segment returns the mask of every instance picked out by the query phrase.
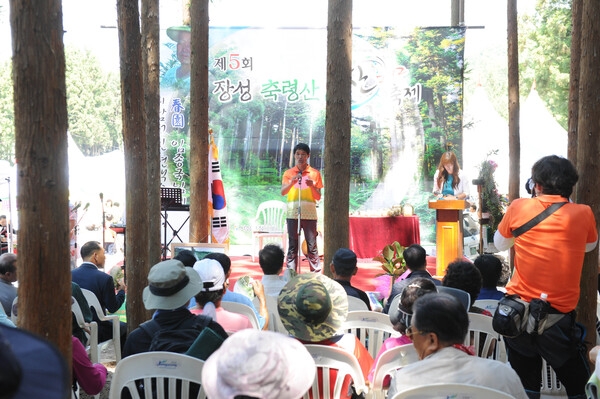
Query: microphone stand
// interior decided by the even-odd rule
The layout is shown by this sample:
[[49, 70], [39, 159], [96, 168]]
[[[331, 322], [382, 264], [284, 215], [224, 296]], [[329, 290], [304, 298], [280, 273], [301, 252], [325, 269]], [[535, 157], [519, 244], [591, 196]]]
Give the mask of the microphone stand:
[[102, 229], [101, 227], [102, 240], [102, 245], [104, 250], [105, 248], [105, 213], [103, 197], [103, 193], [100, 193], [99, 196], [101, 201], [102, 221], [102, 225], [101, 223]]
[[[300, 239], [301, 227], [301, 188], [302, 178], [301, 176], [298, 180], [298, 216], [297, 235], [298, 249], [297, 261], [295, 267], [296, 274], [300, 274], [301, 267], [300, 266], [302, 250], [302, 247]], [[300, 175], [302, 176], [302, 172], [300, 170]]]

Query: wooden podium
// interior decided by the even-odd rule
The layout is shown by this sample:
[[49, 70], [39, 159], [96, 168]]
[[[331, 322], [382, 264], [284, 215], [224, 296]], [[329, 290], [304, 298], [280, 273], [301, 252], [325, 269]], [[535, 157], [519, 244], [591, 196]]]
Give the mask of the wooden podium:
[[447, 265], [457, 259], [463, 259], [463, 212], [467, 205], [465, 200], [435, 200], [429, 202], [429, 209], [436, 209], [436, 276], [444, 276]]

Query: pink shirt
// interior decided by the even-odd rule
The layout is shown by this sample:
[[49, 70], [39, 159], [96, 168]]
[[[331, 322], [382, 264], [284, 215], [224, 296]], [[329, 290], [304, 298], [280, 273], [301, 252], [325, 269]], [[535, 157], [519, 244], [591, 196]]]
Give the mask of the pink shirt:
[[[217, 307], [216, 310], [217, 323], [221, 325], [225, 331], [229, 334], [236, 332], [243, 329], [254, 328], [247, 316], [240, 314], [228, 311], [221, 307]], [[194, 308], [189, 311], [194, 314], [198, 315], [203, 314], [203, 310], [198, 308]]]
[[94, 395], [99, 394], [104, 386], [106, 381], [107, 371], [106, 367], [102, 364], [98, 363], [92, 364], [82, 343], [76, 337], [72, 337], [72, 353], [73, 359], [72, 363], [73, 371], [73, 378], [87, 394]]

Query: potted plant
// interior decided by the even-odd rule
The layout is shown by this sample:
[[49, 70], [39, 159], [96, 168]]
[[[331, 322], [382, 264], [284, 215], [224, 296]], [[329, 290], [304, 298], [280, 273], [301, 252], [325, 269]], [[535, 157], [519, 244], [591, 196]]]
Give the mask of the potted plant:
[[488, 238], [492, 237], [504, 215], [504, 200], [498, 192], [494, 176], [497, 165], [493, 160], [488, 159], [487, 158], [481, 163], [479, 177], [478, 175], [477, 183], [481, 185], [481, 189], [480, 193], [482, 206], [480, 219], [487, 221], [487, 227], [492, 234], [488, 234]]
[[377, 278], [381, 284], [377, 284], [377, 290], [382, 298], [387, 298], [391, 292], [391, 288], [397, 278], [403, 274], [406, 270], [406, 264], [403, 257], [403, 251], [406, 248], [396, 241], [391, 244], [385, 246], [380, 255], [373, 258], [373, 260], [381, 263], [381, 268], [385, 272], [377, 276]]

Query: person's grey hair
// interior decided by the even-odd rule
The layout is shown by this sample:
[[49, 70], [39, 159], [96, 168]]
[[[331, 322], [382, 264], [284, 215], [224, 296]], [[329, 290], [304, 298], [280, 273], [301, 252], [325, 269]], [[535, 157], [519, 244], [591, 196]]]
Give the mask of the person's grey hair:
[[455, 298], [447, 294], [439, 293], [432, 293], [419, 297], [413, 304], [413, 313], [412, 324], [417, 331], [436, 333], [440, 342], [450, 345], [463, 343], [468, 332], [469, 320], [467, 311], [461, 303]]

